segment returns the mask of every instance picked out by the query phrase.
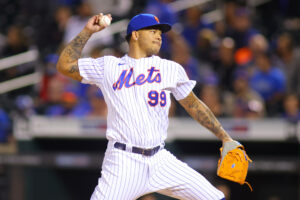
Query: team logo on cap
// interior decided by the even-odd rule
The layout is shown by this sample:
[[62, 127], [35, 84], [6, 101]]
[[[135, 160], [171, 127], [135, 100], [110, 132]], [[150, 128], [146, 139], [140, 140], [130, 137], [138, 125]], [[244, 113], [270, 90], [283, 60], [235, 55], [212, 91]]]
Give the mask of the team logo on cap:
[[155, 16], [154, 15], [155, 20], [159, 23], [160, 23], [158, 18]]

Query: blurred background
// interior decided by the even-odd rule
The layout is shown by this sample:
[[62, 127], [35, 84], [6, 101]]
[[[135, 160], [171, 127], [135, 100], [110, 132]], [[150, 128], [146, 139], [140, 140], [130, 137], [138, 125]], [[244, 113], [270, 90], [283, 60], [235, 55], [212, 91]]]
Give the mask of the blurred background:
[[[76, 200], [89, 199], [100, 175], [101, 165], [106, 145], [105, 133], [107, 108], [101, 92], [95, 87], [76, 82], [57, 73], [55, 66], [62, 48], [81, 31], [89, 17], [100, 12], [113, 14], [113, 22], [110, 27], [92, 36], [83, 51], [83, 57], [97, 57], [106, 55], [123, 56], [129, 48], [124, 38], [129, 19], [138, 13], [145, 12], [155, 14], [161, 21], [173, 24], [173, 30], [164, 35], [160, 56], [180, 63], [185, 69], [189, 77], [197, 82], [194, 92], [210, 108], [233, 138], [242, 142], [253, 162], [250, 166], [247, 179], [253, 187], [253, 192], [246, 186], [223, 180], [216, 176], [217, 161], [221, 144], [214, 136], [191, 119], [181, 106], [173, 98], [170, 113], [170, 125], [166, 147], [178, 157], [200, 172], [217, 187], [225, 193], [227, 200], [300, 200], [300, 128], [299, 124], [300, 116], [299, 104], [300, 90], [300, 0], [117, 0], [0, 0], [0, 200]], [[151, 194], [140, 198], [144, 200], [166, 200], [170, 198], [157, 194]]]

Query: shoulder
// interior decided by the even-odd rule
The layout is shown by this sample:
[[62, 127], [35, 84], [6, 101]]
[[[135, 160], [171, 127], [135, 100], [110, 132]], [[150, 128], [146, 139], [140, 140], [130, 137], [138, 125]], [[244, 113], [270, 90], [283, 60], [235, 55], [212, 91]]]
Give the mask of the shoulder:
[[184, 68], [178, 63], [174, 61], [166, 59], [160, 58], [159, 56], [155, 56], [154, 59], [154, 65], [156, 65], [162, 72], [166, 72], [169, 75], [176, 77], [179, 75], [177, 74], [184, 74], [185, 72]]
[[106, 55], [104, 56], [103, 57], [103, 58], [108, 59], [114, 60], [118, 60], [121, 58], [114, 56], [110, 55]]
[[105, 56], [101, 57], [95, 58], [90, 58], [99, 65], [105, 66], [109, 65], [108, 66], [114, 65], [120, 62], [120, 58], [118, 58], [114, 56]]
[[103, 67], [107, 65], [109, 66], [114, 65], [119, 62], [120, 58], [119, 58], [112, 56], [101, 56], [103, 57], [94, 58], [90, 57], [84, 58], [80, 58], [78, 61], [79, 65], [82, 66], [87, 65], [91, 65], [99, 67], [101, 66]]
[[117, 62], [120, 61], [120, 58], [114, 56], [108, 55], [106, 56], [101, 57], [99, 58], [103, 58], [104, 61], [109, 61], [113, 62], [113, 61]]
[[173, 67], [182, 67], [180, 64], [174, 61], [162, 58], [158, 56], [153, 56], [153, 58], [156, 63], [160, 63], [161, 68], [162, 67], [166, 66]]

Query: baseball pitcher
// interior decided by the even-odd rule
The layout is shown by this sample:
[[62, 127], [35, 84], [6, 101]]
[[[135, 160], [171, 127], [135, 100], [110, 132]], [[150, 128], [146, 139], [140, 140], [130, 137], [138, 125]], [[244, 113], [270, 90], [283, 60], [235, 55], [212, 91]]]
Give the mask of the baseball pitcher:
[[156, 16], [149, 14], [140, 14], [132, 18], [128, 25], [126, 38], [129, 45], [129, 53], [120, 58], [109, 56], [95, 58], [81, 58], [81, 52], [91, 35], [106, 28], [111, 22], [101, 23], [103, 17], [111, 19], [111, 15], [105, 15], [101, 13], [90, 18], [85, 27], [62, 51], [57, 66], [59, 72], [71, 78], [86, 84], [94, 84], [101, 89], [108, 107], [107, 126], [106, 136], [108, 140], [108, 144], [102, 166], [101, 176], [90, 199], [95, 200], [133, 200], [148, 193], [157, 192], [175, 198], [189, 200], [218, 200], [225, 199], [223, 193], [217, 189], [199, 173], [177, 158], [164, 148], [164, 141], [167, 137], [168, 119], [168, 113], [170, 106], [170, 93], [174, 96], [193, 118], [217, 136], [223, 143], [223, 152], [227, 152], [241, 145], [229, 136], [207, 106], [196, 97], [192, 91], [196, 81], [189, 80], [183, 67], [177, 63], [157, 56], [162, 43], [161, 36], [172, 28], [169, 24], [161, 23]]

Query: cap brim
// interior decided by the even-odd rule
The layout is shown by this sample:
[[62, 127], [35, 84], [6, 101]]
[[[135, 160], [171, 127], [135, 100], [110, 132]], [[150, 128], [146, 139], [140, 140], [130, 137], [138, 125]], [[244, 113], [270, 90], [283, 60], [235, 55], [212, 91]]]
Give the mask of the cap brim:
[[165, 23], [161, 23], [159, 24], [158, 24], [142, 28], [143, 29], [152, 29], [150, 28], [158, 29], [162, 31], [162, 33], [165, 33], [171, 30], [171, 28], [172, 28], [170, 24]]
[[[162, 23], [158, 24], [150, 26], [144, 27], [138, 30], [146, 29], [150, 29], [152, 28], [154, 29], [158, 29], [162, 31], [162, 33], [165, 33], [171, 30], [172, 26], [169, 24], [165, 23]], [[125, 36], [126, 40], [128, 40], [131, 34]]]

